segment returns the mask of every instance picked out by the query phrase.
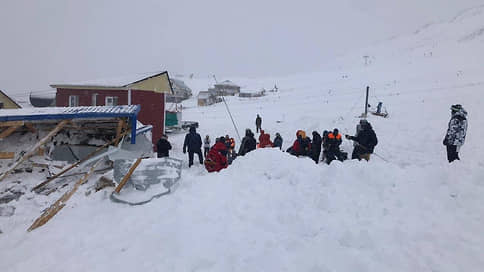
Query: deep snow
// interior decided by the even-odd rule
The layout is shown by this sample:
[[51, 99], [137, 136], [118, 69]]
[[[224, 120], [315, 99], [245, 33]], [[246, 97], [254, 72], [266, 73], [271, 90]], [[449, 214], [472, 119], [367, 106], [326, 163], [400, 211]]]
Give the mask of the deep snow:
[[[483, 7], [479, 7], [452, 20], [428, 26], [417, 33], [393, 39], [345, 56], [325, 65], [321, 72], [284, 78], [247, 79], [233, 78], [234, 82], [251, 89], [277, 85], [281, 91], [259, 98], [228, 97], [227, 101], [241, 134], [248, 128], [255, 129], [255, 114], [260, 113], [263, 119], [263, 128], [272, 135], [281, 132], [285, 149], [293, 142], [297, 128], [308, 132], [337, 128], [344, 133], [353, 134], [363, 107], [365, 86], [371, 86], [370, 105], [382, 100], [390, 115], [388, 119], [369, 117], [379, 139], [376, 154], [369, 162], [348, 161], [317, 165], [309, 159], [293, 157], [276, 149], [258, 150], [236, 160], [233, 165], [219, 173], [209, 173], [195, 162], [195, 167], [183, 169], [179, 188], [172, 194], [138, 207], [121, 205], [108, 200], [109, 190], [85, 196], [84, 192], [93, 184], [94, 178], [78, 192], [63, 210], [44, 226], [30, 233], [25, 230], [40, 213], [60, 196], [61, 192], [46, 197], [29, 193], [20, 197], [14, 217], [0, 217], [0, 271], [104, 271], [108, 270], [139, 271], [482, 271], [484, 264], [484, 169], [482, 139], [484, 135], [484, 80], [482, 72], [484, 36], [474, 35], [472, 39], [462, 39], [480, 28], [484, 19]], [[212, 138], [235, 133], [223, 103], [207, 107], [196, 107], [195, 98], [184, 103], [183, 119], [200, 121], [200, 135], [209, 134]], [[460, 153], [462, 161], [447, 164], [442, 141], [450, 115], [449, 106], [460, 102], [469, 113], [468, 135]], [[214, 83], [209, 76], [183, 80], [197, 93]], [[22, 173], [0, 183], [0, 190], [16, 179], [31, 187], [38, 183], [38, 178]], [[173, 157], [188, 160], [181, 151], [184, 134], [170, 136]], [[362, 55], [372, 55], [372, 63], [365, 67]], [[344, 140], [343, 148], [351, 153], [352, 144]]]

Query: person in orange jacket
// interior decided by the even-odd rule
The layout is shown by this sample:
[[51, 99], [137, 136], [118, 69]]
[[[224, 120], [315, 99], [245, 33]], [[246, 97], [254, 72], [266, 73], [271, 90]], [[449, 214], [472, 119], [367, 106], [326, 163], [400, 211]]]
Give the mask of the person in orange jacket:
[[327, 152], [326, 163], [329, 164], [335, 159], [342, 160], [342, 155], [340, 150], [340, 146], [342, 142], [342, 136], [337, 128], [335, 128], [332, 132], [328, 133], [327, 140], [328, 149]]

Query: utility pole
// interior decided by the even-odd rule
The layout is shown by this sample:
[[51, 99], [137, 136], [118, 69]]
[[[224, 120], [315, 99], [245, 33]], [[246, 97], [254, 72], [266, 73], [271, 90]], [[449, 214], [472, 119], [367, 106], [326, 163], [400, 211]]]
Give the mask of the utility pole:
[[368, 105], [369, 89], [371, 87], [367, 86], [366, 90], [366, 94], [365, 105], [364, 118], [368, 117], [367, 116], [368, 109]]

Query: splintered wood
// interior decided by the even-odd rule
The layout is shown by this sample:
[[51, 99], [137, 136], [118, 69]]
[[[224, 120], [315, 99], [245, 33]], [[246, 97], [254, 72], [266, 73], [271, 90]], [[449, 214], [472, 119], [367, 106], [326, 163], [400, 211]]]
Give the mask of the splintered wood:
[[134, 171], [138, 166], [140, 163], [142, 159], [143, 158], [138, 158], [134, 164], [131, 167], [128, 172], [123, 178], [120, 182], [118, 186], [116, 187], [114, 191], [115, 193], [119, 193], [121, 190], [125, 185]]
[[15, 153], [13, 152], [0, 152], [0, 159], [13, 159], [15, 155]]
[[11, 126], [9, 127], [1, 133], [0, 134], [0, 139], [3, 139], [7, 137], [17, 130], [20, 126]]
[[112, 144], [117, 142], [120, 139], [125, 136], [127, 132], [125, 131], [126, 132], [122, 133], [117, 137], [113, 140], [99, 147], [84, 158], [71, 165], [57, 174], [49, 178], [43, 182], [35, 186], [31, 191], [35, 191], [42, 187], [48, 183], [62, 175], [81, 164], [82, 163], [90, 159], [105, 148]]
[[78, 189], [81, 185], [85, 183], [92, 174], [97, 166], [104, 160], [102, 159], [98, 160], [82, 178], [77, 181], [71, 190], [67, 192], [53, 204], [38, 218], [34, 222], [28, 229], [29, 232], [45, 224], [61, 210], [65, 206], [67, 202]]
[[43, 138], [28, 152], [13, 165], [13, 166], [6, 170], [7, 171], [1, 175], [3, 176], [0, 176], [0, 181], [1, 181], [6, 177], [14, 170], [23, 162], [27, 159], [37, 154], [38, 149], [42, 147], [42, 146], [59, 132], [64, 126], [70, 122], [69, 120], [63, 120], [51, 131]]

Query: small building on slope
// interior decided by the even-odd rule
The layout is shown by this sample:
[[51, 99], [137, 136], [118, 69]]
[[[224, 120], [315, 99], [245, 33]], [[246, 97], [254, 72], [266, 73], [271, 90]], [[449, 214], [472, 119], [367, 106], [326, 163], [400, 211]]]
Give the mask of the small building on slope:
[[215, 84], [214, 83], [214, 88], [218, 96], [234, 96], [240, 92], [240, 86], [239, 86], [231, 81], [229, 80], [225, 80], [225, 81]]

